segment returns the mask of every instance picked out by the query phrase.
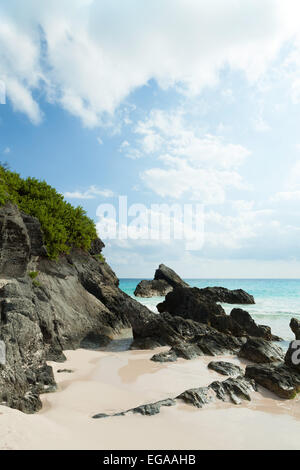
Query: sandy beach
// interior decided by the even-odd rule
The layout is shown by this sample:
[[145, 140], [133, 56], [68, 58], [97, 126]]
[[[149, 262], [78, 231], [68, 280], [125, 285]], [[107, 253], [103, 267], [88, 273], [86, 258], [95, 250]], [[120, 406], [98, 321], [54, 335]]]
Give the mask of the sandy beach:
[[[299, 398], [292, 401], [278, 399], [272, 394], [261, 388], [252, 397], [252, 401], [237, 405], [225, 403], [211, 404], [202, 409], [197, 409], [179, 402], [176, 406], [162, 409], [160, 414], [153, 416], [129, 415], [96, 420], [91, 417], [97, 413], [113, 413], [169, 397], [174, 397], [186, 389], [207, 385], [214, 380], [222, 380], [226, 378], [207, 368], [207, 363], [218, 358], [202, 357], [189, 361], [180, 359], [175, 363], [162, 364], [149, 361], [154, 351], [92, 351], [80, 349], [75, 351], [66, 351], [67, 362], [60, 364], [51, 362], [58, 385], [58, 392], [42, 395], [43, 409], [35, 415], [28, 415], [6, 407], [0, 406], [0, 449], [187, 449], [299, 449], [300, 403]], [[236, 358], [223, 356], [218, 359], [227, 360], [245, 366]], [[72, 373], [57, 371], [61, 369], [72, 369]], [[167, 348], [159, 348], [155, 352], [163, 351]]]

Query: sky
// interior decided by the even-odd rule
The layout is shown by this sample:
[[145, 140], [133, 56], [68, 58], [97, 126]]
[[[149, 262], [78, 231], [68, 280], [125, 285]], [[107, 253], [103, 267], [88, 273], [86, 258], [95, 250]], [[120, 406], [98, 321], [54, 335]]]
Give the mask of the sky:
[[[105, 243], [104, 255], [119, 277], [152, 277], [158, 264], [164, 262], [186, 278], [300, 278], [300, 3], [296, 0], [152, 0], [54, 0], [46, 3], [36, 0], [0, 0], [0, 91], [5, 88], [5, 103], [0, 104], [0, 159], [24, 177], [31, 176], [45, 180], [65, 196], [73, 205], [81, 205], [94, 220]], [[174, 227], [170, 238], [148, 237], [149, 222], [159, 216], [163, 224]], [[171, 211], [175, 204], [177, 209], [201, 207], [201, 235], [195, 228], [196, 216], [183, 220], [179, 212]], [[202, 242], [191, 247], [183, 237], [171, 236], [176, 229], [184, 229], [185, 237], [199, 236]], [[128, 237], [114, 236], [105, 232], [105, 223], [113, 226], [128, 233]], [[128, 213], [125, 221], [119, 217], [120, 196], [127, 197]], [[115, 208], [116, 221], [113, 220], [111, 208]]]

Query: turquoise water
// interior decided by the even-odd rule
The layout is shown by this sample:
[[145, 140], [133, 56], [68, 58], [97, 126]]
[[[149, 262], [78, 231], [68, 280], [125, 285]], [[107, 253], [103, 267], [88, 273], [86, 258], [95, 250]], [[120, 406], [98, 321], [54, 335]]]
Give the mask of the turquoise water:
[[[256, 304], [252, 305], [243, 306], [253, 317], [257, 323], [271, 326], [273, 333], [281, 337], [287, 342], [295, 338], [289, 327], [290, 318], [294, 317], [300, 319], [300, 279], [215, 279], [185, 279], [192, 287], [221, 286], [231, 289], [241, 288], [254, 296]], [[141, 279], [120, 279], [120, 288], [134, 298], [134, 291], [136, 286]], [[153, 297], [148, 299], [135, 298], [151, 310], [156, 312], [156, 305], [163, 300], [163, 297]], [[222, 304], [228, 314], [235, 305]]]

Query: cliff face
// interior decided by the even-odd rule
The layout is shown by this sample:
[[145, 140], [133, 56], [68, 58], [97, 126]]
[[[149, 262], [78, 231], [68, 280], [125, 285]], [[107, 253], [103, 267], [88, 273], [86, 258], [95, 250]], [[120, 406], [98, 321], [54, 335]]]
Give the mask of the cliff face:
[[0, 403], [28, 412], [34, 412], [41, 407], [39, 394], [55, 389], [52, 369], [45, 364], [47, 360], [64, 361], [63, 349], [75, 349], [81, 345], [101, 346], [106, 343], [112, 336], [123, 328], [133, 327], [134, 335], [138, 333], [154, 316], [148, 309], [132, 299], [118, 288], [118, 279], [107, 263], [101, 261], [99, 255], [104, 245], [100, 240], [95, 242], [88, 253], [78, 249], [72, 250], [69, 255], [61, 256], [58, 261], [51, 261], [47, 257], [40, 225], [38, 220], [23, 213], [15, 206], [8, 204], [0, 209], [0, 340], [4, 342], [6, 347], [6, 365], [0, 365]]

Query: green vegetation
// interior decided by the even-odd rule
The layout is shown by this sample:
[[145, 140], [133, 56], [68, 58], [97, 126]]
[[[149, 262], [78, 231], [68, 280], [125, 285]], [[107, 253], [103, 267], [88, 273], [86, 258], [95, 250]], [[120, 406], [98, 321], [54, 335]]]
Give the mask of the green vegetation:
[[106, 260], [104, 256], [100, 253], [92, 256], [97, 260], [102, 263], [106, 262]]
[[35, 280], [34, 279], [32, 283], [34, 287], [40, 287], [41, 285], [39, 281]]
[[28, 274], [31, 279], [34, 280], [38, 275], [39, 274], [38, 271], [31, 271], [33, 272], [29, 272]]
[[62, 253], [68, 253], [71, 247], [76, 247], [88, 250], [92, 242], [97, 236], [95, 224], [91, 219], [87, 217], [86, 213], [82, 207], [74, 207], [65, 201], [63, 196], [44, 181], [40, 181], [34, 178], [22, 179], [19, 174], [8, 170], [6, 166], [0, 164], [0, 205], [4, 205], [6, 202], [10, 201], [18, 206], [22, 211], [39, 219], [44, 235], [44, 242], [47, 248], [49, 258], [56, 259]]

